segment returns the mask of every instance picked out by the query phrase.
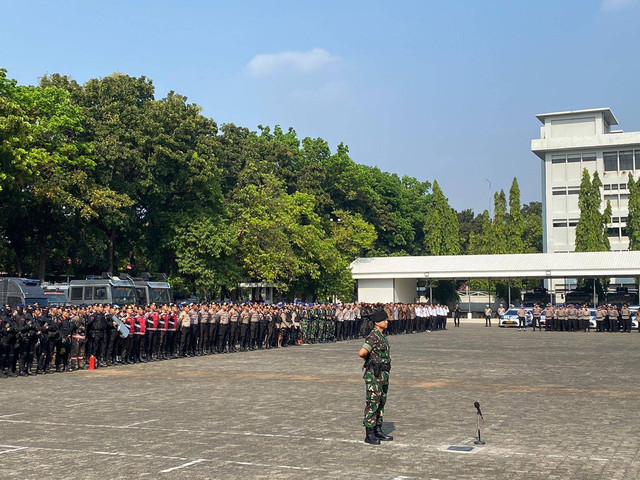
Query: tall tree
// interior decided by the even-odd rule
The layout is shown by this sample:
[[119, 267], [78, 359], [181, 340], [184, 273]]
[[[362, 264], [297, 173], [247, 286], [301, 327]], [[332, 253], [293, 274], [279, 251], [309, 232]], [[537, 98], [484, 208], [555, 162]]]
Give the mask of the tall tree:
[[629, 250], [640, 250], [640, 181], [635, 181], [631, 172], [628, 173], [628, 186], [629, 192], [627, 226], [627, 233], [629, 240]]
[[525, 253], [541, 253], [543, 250], [543, 233], [542, 210], [542, 202], [536, 201], [523, 206], [522, 212], [524, 223], [524, 231], [523, 235], [524, 249]]
[[71, 225], [76, 216], [87, 219], [96, 214], [86, 202], [90, 192], [87, 172], [96, 164], [88, 157], [89, 146], [80, 139], [83, 119], [81, 109], [73, 104], [67, 91], [54, 87], [21, 86], [9, 85], [0, 78], [0, 85], [11, 94], [12, 114], [8, 120], [10, 126], [28, 134], [3, 142], [1, 157], [10, 163], [8, 170], [12, 180], [2, 191], [0, 198], [0, 228], [15, 254], [18, 274], [22, 274], [22, 264], [27, 251], [34, 251], [37, 258], [37, 276], [44, 281], [48, 257], [54, 247], [67, 248], [59, 243], [68, 236], [63, 234]]
[[580, 211], [580, 217], [576, 229], [575, 251], [579, 252], [608, 251], [610, 247], [607, 235], [606, 225], [610, 220], [610, 216], [611, 208], [609, 203], [603, 214], [601, 211], [601, 205], [602, 201], [600, 189], [602, 185], [597, 172], [593, 173], [593, 181], [588, 171], [584, 168], [581, 182], [578, 202]]
[[525, 227], [524, 218], [521, 211], [520, 191], [517, 179], [514, 177], [509, 193], [509, 213], [507, 217], [506, 227], [507, 237], [507, 244], [509, 253], [524, 253], [525, 249], [524, 239]]
[[433, 181], [432, 192], [425, 220], [424, 227], [425, 248], [429, 255], [456, 255], [460, 253], [460, 244], [458, 219], [453, 209], [449, 206], [448, 202], [436, 180]]

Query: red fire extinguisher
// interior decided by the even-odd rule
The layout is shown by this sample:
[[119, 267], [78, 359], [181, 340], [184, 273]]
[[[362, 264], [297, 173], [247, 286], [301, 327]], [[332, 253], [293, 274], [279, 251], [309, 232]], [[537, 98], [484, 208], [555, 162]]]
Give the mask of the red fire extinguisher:
[[95, 368], [95, 356], [91, 355], [89, 361], [89, 370], [94, 370]]

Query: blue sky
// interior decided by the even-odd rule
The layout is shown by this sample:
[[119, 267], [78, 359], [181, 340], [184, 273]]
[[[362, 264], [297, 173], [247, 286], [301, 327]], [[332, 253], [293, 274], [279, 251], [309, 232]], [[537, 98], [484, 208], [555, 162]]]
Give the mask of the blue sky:
[[508, 189], [514, 176], [518, 178], [524, 203], [541, 199], [540, 162], [530, 151], [530, 140], [539, 136], [537, 113], [610, 106], [625, 131], [640, 131], [640, 53], [640, 0], [402, 1], [162, 1], [0, 1], [0, 65], [22, 84], [35, 84], [43, 73], [68, 74], [80, 82], [117, 71], [136, 76], [144, 75], [154, 80], [157, 99], [173, 89], [203, 107], [203, 112], [221, 124], [232, 122], [255, 130], [259, 124], [294, 128], [300, 137], [323, 137], [334, 148], [340, 141], [348, 144], [354, 161], [423, 180], [437, 179], [455, 209], [473, 208], [478, 214], [490, 204], [489, 178], [492, 190]]

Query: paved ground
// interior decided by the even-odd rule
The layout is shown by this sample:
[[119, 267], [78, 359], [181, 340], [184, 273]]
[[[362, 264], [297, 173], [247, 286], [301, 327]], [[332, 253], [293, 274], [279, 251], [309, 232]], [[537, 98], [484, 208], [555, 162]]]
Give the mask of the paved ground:
[[[492, 329], [470, 322], [444, 332], [390, 337], [393, 365], [385, 429], [393, 434], [396, 441], [376, 447], [364, 445], [361, 418], [364, 395], [357, 341], [160, 362], [143, 365], [24, 378], [0, 380], [0, 479], [60, 478], [275, 479], [399, 479], [416, 478], [457, 479], [640, 479], [638, 412], [640, 405], [639, 334], [555, 333]], [[480, 401], [485, 418], [484, 434], [487, 444], [469, 453], [452, 453], [445, 450], [452, 445], [472, 445], [476, 419], [473, 401]]]

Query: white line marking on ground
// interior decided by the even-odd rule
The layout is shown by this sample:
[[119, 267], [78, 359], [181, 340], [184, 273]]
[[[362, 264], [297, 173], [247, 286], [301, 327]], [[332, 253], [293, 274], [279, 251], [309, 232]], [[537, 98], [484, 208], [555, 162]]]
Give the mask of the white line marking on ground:
[[10, 414], [0, 415], [0, 418], [3, 418], [15, 416], [24, 415], [24, 413], [12, 413], [14, 414]]
[[163, 470], [160, 471], [160, 473], [167, 473], [176, 470], [180, 469], [199, 463], [206, 461], [205, 459], [198, 459], [181, 465]]
[[147, 454], [134, 454], [126, 452], [117, 452], [95, 451], [65, 448], [40, 447], [32, 446], [11, 446], [14, 448], [60, 452], [79, 453], [99, 455], [156, 459], [168, 459], [185, 461], [189, 461], [181, 465], [163, 470], [161, 473], [165, 473], [199, 463], [206, 462], [221, 464], [278, 469], [284, 469], [310, 471], [322, 472], [336, 474], [351, 477], [357, 476], [362, 477], [366, 476], [373, 477], [389, 477], [391, 474], [357, 471], [335, 470], [319, 467], [306, 467], [286, 465], [277, 465], [254, 462], [247, 462], [226, 460], [218, 458], [206, 459], [200, 458], [191, 460], [189, 458]]
[[139, 422], [135, 422], [135, 423], [123, 426], [123, 428], [127, 428], [132, 427], [138, 425], [145, 424], [157, 421], [160, 419], [153, 419], [151, 420], [143, 421]]
[[8, 450], [6, 450], [0, 451], [0, 454], [10, 453], [26, 449], [29, 447], [16, 447]]
[[[299, 435], [275, 434], [248, 432], [193, 430], [181, 428], [174, 429], [159, 427], [105, 425], [84, 424], [6, 419], [0, 418], [0, 422], [20, 424], [35, 424], [41, 426], [58, 426], [89, 429], [97, 428], [143, 430], [153, 432], [161, 432], [180, 433], [204, 435], [216, 437], [221, 435], [228, 436], [232, 435], [243, 436], [284, 438], [300, 440], [356, 444], [369, 449], [362, 440], [318, 437]], [[473, 453], [481, 451], [484, 455], [500, 456], [511, 455], [536, 457], [541, 458], [569, 459], [587, 461], [593, 458], [587, 454], [583, 456], [573, 456], [544, 453], [526, 453], [509, 450], [494, 446], [486, 446], [482, 448], [475, 448]], [[415, 444], [409, 444], [394, 442], [387, 442], [386, 448], [414, 448], [434, 452], [440, 452], [444, 451], [441, 445]], [[611, 461], [614, 459], [598, 458], [592, 461]], [[630, 460], [626, 464], [638, 464], [636, 460]], [[148, 458], [172, 458], [166, 457], [145, 456]], [[273, 464], [268, 467], [277, 468]], [[144, 456], [131, 454], [129, 456]]]

